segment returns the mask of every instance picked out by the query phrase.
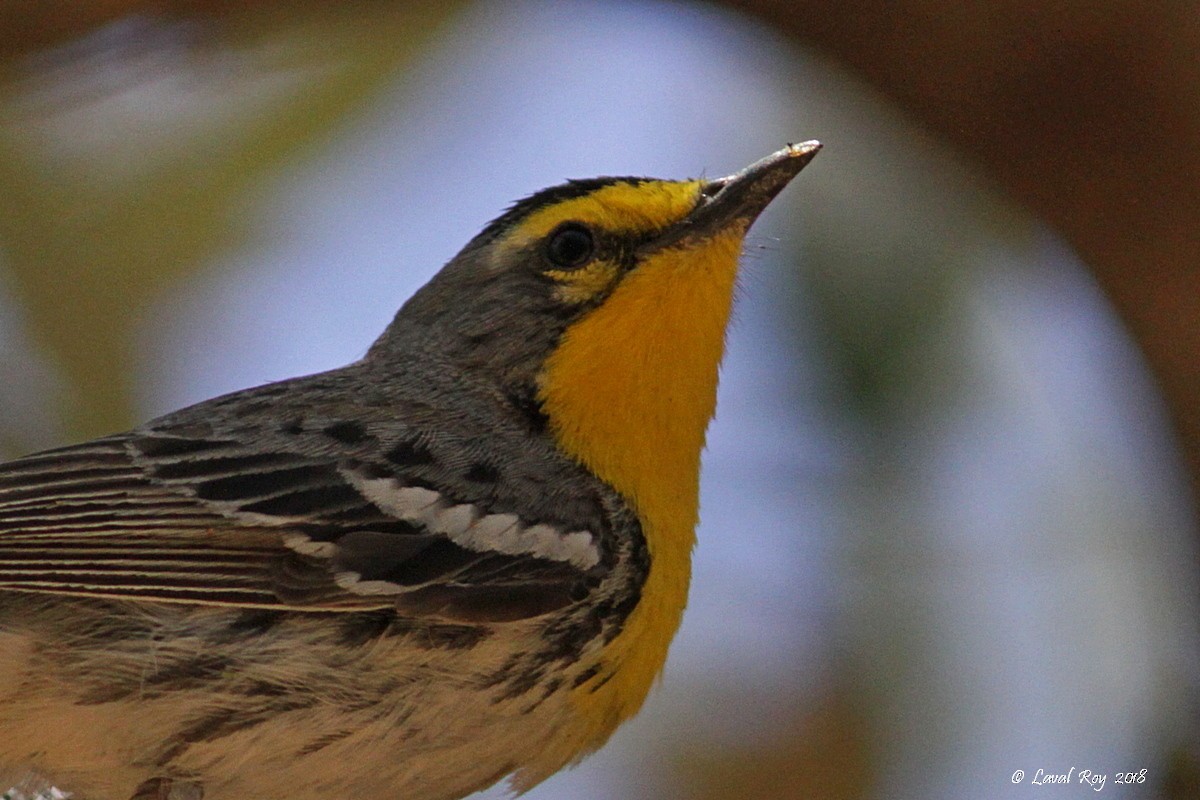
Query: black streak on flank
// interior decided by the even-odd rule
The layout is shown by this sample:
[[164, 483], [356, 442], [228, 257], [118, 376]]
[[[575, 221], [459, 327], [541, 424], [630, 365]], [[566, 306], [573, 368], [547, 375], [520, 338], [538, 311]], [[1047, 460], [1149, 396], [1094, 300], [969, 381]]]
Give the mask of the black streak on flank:
[[283, 684], [266, 682], [259, 680], [246, 685], [238, 685], [232, 691], [247, 697], [261, 698], [282, 697], [291, 697], [294, 693], [293, 688]]
[[615, 671], [611, 671], [599, 679], [596, 683], [591, 686], [589, 690], [591, 693], [595, 693], [610, 681], [615, 674]]
[[546, 683], [541, 700], [545, 700], [558, 691], [562, 684], [562, 680], [559, 678], [554, 678]]
[[577, 660], [587, 645], [603, 634], [605, 625], [612, 612], [612, 601], [601, 604], [580, 615], [575, 615], [561, 619], [546, 629], [545, 634], [548, 646], [536, 654], [537, 663], [550, 665], [558, 662], [571, 663]]
[[541, 683], [544, 673], [543, 669], [534, 667], [513, 677], [508, 684], [505, 691], [499, 699], [504, 700], [513, 700], [527, 693]]
[[208, 654], [192, 660], [177, 662], [150, 674], [137, 676], [128, 680], [111, 680], [102, 688], [85, 693], [76, 701], [81, 705], [95, 705], [113, 702], [132, 697], [147, 699], [157, 698], [171, 692], [202, 689], [220, 678], [233, 663], [227, 658]]
[[356, 731], [352, 728], [347, 728], [328, 733], [310, 742], [298, 751], [297, 755], [301, 756], [313, 754], [349, 736]]
[[599, 665], [593, 665], [576, 676], [572, 685], [577, 688], [593, 678], [599, 673]]
[[390, 609], [352, 614], [344, 616], [339, 627], [340, 643], [349, 647], [360, 647], [375, 641], [388, 634], [397, 617], [396, 612]]
[[241, 612], [214, 640], [217, 644], [223, 644], [242, 639], [252, 639], [268, 634], [285, 616], [284, 612], [260, 609], [249, 609]]
[[492, 688], [506, 683], [511, 677], [513, 673], [517, 671], [524, 662], [523, 656], [519, 654], [510, 657], [493, 675], [487, 682], [483, 684], [486, 688]]
[[159, 686], [167, 690], [174, 691], [193, 688], [203, 685], [221, 674], [231, 666], [229, 658], [215, 655], [203, 655], [193, 660], [185, 661], [143, 676], [140, 681], [146, 686]]
[[157, 759], [157, 765], [161, 767], [166, 765], [186, 751], [194, 743], [216, 740], [222, 736], [264, 721], [262, 715], [248, 715], [233, 709], [225, 709], [204, 717], [182, 729], [175, 740], [161, 752]]
[[365, 427], [361, 422], [346, 420], [333, 423], [325, 427], [322, 431], [329, 437], [346, 444], [358, 444], [370, 438]]

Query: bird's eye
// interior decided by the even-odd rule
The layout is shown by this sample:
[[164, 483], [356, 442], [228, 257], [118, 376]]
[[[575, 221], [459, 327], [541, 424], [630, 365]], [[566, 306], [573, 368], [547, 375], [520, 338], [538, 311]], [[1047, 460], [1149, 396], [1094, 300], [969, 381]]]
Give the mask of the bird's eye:
[[573, 268], [581, 266], [592, 257], [594, 250], [594, 241], [591, 232], [585, 227], [577, 223], [565, 223], [552, 233], [547, 242], [546, 251], [548, 259], [555, 265], [562, 268]]

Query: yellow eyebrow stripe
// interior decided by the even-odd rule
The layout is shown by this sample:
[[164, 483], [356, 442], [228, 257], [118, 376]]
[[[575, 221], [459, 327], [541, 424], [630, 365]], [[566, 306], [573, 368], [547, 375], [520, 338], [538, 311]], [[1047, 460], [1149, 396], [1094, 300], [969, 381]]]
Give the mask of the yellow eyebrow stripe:
[[688, 181], [669, 181], [650, 180], [634, 183], [623, 181], [602, 187], [584, 196], [563, 201], [534, 212], [512, 230], [507, 239], [514, 244], [522, 244], [543, 237], [564, 221], [577, 221], [616, 234], [636, 234], [653, 232], [680, 220], [695, 208], [703, 182], [698, 180]]

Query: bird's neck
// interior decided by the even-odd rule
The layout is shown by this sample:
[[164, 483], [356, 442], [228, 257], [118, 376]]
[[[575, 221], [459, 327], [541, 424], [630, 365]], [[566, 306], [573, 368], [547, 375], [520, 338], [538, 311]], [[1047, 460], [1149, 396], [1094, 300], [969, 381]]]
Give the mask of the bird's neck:
[[728, 235], [708, 242], [702, 258], [693, 250], [666, 251], [628, 276], [604, 304], [567, 329], [539, 378], [540, 399], [558, 445], [624, 496], [639, 516], [651, 558], [651, 569], [638, 604], [619, 635], [603, 653], [599, 676], [605, 681], [601, 690], [580, 693], [580, 701], [595, 718], [597, 746], [619, 722], [636, 712], [665, 660], [667, 648], [681, 618], [690, 578], [690, 556], [698, 514], [699, 466], [707, 425], [715, 410], [718, 371], [732, 299], [741, 236]]

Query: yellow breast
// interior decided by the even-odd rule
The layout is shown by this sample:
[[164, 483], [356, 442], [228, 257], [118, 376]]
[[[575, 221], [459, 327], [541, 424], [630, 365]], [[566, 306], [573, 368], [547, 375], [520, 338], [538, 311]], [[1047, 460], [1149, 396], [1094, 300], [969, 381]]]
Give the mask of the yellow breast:
[[640, 601], [619, 634], [600, 655], [597, 676], [578, 688], [572, 698], [580, 723], [562, 745], [586, 752], [600, 745], [619, 724], [637, 711], [662, 667], [685, 606], [698, 511], [699, 466], [706, 428], [715, 410], [718, 367], [723, 351], [743, 231], [736, 228], [704, 241], [662, 251], [641, 263], [602, 305], [567, 330], [561, 343], [546, 363], [540, 384], [541, 400], [558, 444], [626, 498], [639, 516], [652, 561]]

